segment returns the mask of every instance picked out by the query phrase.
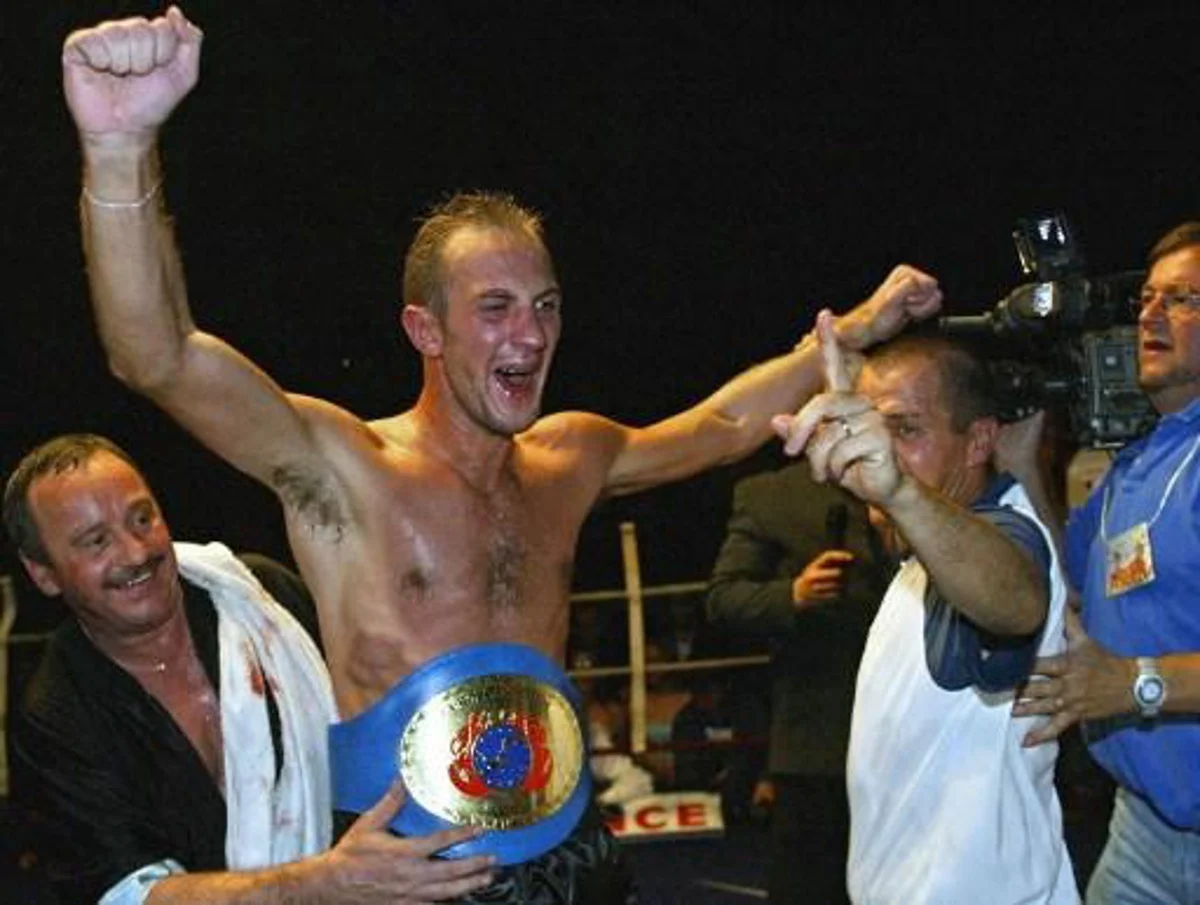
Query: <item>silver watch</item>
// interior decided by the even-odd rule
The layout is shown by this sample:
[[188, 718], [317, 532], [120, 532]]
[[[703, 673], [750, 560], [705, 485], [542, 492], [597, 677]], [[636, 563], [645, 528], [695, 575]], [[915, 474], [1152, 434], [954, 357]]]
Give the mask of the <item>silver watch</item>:
[[1151, 719], [1158, 716], [1167, 698], [1167, 684], [1161, 673], [1157, 659], [1149, 657], [1136, 658], [1137, 674], [1132, 687], [1132, 695], [1141, 718]]

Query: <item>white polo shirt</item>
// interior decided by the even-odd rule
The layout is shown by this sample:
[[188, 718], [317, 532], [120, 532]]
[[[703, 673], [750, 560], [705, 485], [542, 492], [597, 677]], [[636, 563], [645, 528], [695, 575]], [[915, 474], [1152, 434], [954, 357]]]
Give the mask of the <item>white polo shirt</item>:
[[[973, 687], [947, 692], [931, 676], [925, 649], [926, 571], [910, 557], [890, 585], [868, 635], [858, 675], [847, 768], [852, 838], [847, 871], [850, 897], [858, 905], [1074, 905], [1080, 901], [1062, 831], [1062, 815], [1053, 782], [1057, 743], [1024, 749], [1020, 739], [1043, 717], [1015, 718], [1010, 714], [1015, 692], [984, 693]], [[1043, 657], [1064, 649], [1065, 586], [1053, 552], [1050, 607], [1038, 654]], [[1019, 485], [1012, 485], [999, 501], [1033, 518], [1053, 551], [1049, 536]]]

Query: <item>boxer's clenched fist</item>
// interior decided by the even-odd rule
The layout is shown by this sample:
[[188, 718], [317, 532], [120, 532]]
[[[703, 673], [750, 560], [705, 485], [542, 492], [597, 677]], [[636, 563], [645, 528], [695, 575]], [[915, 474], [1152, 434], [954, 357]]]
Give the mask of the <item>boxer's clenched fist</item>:
[[64, 43], [62, 59], [65, 97], [76, 125], [84, 137], [132, 135], [156, 131], [198, 80], [202, 32], [186, 19], [178, 7], [172, 6], [165, 15], [151, 20], [136, 18], [114, 21], [71, 33]]

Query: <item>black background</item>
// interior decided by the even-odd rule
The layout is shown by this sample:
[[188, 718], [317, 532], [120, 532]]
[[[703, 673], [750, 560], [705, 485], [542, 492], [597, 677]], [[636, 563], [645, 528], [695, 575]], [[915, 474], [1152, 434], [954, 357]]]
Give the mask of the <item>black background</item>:
[[[387, 2], [193, 0], [185, 10], [206, 31], [201, 82], [163, 133], [168, 199], [176, 217], [197, 322], [240, 347], [289, 389], [327, 397], [369, 419], [402, 410], [416, 399], [420, 364], [398, 329], [399, 259], [422, 209], [453, 188], [506, 188], [544, 212], [566, 298], [565, 331], [544, 409], [581, 408], [644, 424], [678, 411], [756, 360], [791, 347], [823, 304], [842, 309], [866, 295], [897, 261], [910, 261], [941, 277], [950, 313], [980, 312], [1020, 280], [1009, 236], [1015, 217], [1049, 209], [1066, 210], [1083, 240], [1093, 273], [1137, 267], [1156, 236], [1197, 212], [1197, 15], [1194, 4], [978, 4], [865, 12], [847, 4]], [[6, 473], [31, 445], [66, 430], [108, 433], [140, 459], [180, 539], [214, 539], [287, 558], [280, 518], [270, 495], [214, 458], [107, 375], [88, 313], [76, 221], [78, 154], [60, 89], [59, 50], [65, 33], [103, 18], [157, 12], [155, 4], [7, 0], [0, 15], [3, 319], [0, 465]], [[647, 583], [704, 578], [721, 539], [733, 476], [771, 460], [769, 450], [751, 463], [601, 507], [582, 532], [576, 586], [588, 590], [620, 582], [616, 523], [637, 520]]]

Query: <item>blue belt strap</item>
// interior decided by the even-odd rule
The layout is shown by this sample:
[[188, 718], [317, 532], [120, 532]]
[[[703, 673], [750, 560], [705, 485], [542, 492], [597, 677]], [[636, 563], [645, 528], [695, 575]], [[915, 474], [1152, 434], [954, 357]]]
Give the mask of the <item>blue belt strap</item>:
[[[445, 653], [421, 665], [364, 713], [329, 727], [333, 803], [338, 810], [362, 813], [375, 805], [404, 768], [402, 750], [410, 724], [419, 732], [439, 731], [438, 763], [421, 766], [420, 773], [441, 776], [457, 762], [460, 784], [464, 770], [471, 780], [471, 794], [486, 804], [514, 798], [513, 788], [531, 767], [530, 749], [544, 742], [548, 771], [570, 771], [553, 775], [555, 786], [562, 792], [556, 807], [525, 825], [489, 830], [478, 837], [440, 852], [445, 857], [494, 854], [500, 864], [523, 863], [558, 845], [576, 826], [591, 797], [591, 778], [587, 761], [580, 693], [556, 663], [529, 646], [505, 643], [467, 645]], [[444, 706], [430, 719], [431, 708], [462, 691], [466, 700], [475, 700], [480, 683], [504, 683], [506, 676], [550, 699], [565, 701], [574, 725], [564, 732], [573, 738], [554, 738], [565, 733], [535, 721], [539, 735], [531, 741], [528, 724], [518, 721], [508, 706], [476, 715], [484, 730], [470, 750], [454, 759], [451, 752], [454, 737], [467, 732], [468, 715], [462, 714], [462, 725], [446, 723]], [[435, 811], [439, 802], [420, 802], [412, 789], [390, 827], [405, 836], [423, 835], [458, 825]], [[489, 825], [486, 820], [467, 819], [460, 822]], [[425, 757], [430, 749], [427, 744], [418, 750]]]

